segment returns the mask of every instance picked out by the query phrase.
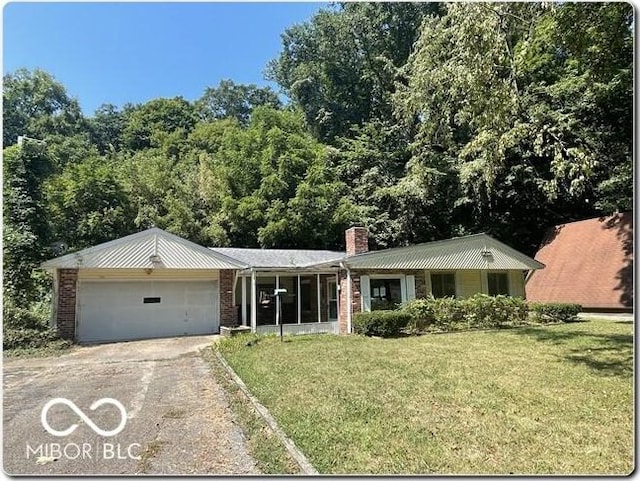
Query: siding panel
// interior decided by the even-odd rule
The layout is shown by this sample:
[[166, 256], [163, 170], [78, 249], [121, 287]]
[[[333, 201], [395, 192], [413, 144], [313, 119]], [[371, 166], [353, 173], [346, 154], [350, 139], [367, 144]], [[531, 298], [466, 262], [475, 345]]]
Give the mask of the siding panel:
[[219, 279], [219, 270], [196, 269], [151, 269], [149, 275], [145, 269], [79, 269], [78, 279], [83, 280], [201, 280], [215, 280]]
[[459, 284], [456, 291], [460, 293], [460, 297], [465, 298], [473, 296], [475, 294], [482, 292], [481, 273], [479, 270], [463, 270], [457, 272], [457, 281]]

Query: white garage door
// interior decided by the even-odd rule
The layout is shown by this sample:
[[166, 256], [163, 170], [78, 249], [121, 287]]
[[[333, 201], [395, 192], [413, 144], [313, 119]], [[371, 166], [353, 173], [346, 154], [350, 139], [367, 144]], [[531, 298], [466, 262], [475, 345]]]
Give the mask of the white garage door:
[[95, 282], [83, 281], [79, 287], [78, 340], [84, 342], [113, 341], [216, 333], [219, 329], [218, 281], [123, 281]]

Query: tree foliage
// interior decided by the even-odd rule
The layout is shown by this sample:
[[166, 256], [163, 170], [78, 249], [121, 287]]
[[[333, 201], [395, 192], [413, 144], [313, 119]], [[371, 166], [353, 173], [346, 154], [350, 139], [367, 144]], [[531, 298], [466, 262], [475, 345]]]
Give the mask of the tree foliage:
[[217, 88], [208, 87], [201, 98], [196, 101], [196, 108], [201, 119], [206, 122], [227, 118], [234, 118], [244, 125], [248, 123], [252, 110], [260, 106], [268, 106], [277, 109], [281, 107], [281, 103], [276, 93], [270, 87], [260, 88], [253, 84], [247, 85], [237, 84], [230, 80], [221, 80]]
[[286, 94], [303, 109], [307, 122], [321, 141], [332, 141], [336, 136], [348, 135], [352, 126], [359, 126], [369, 120], [389, 118], [392, 108], [391, 103], [396, 69], [405, 63], [411, 51], [423, 17], [440, 9], [438, 3], [353, 2], [341, 4], [333, 9], [322, 10], [307, 23], [292, 26], [282, 35], [283, 49], [279, 57], [269, 64], [268, 76], [282, 86]]
[[63, 135], [73, 134], [83, 127], [82, 122], [82, 115], [77, 101], [68, 96], [63, 85], [58, 82], [49, 74], [39, 69], [32, 72], [25, 69], [20, 69], [15, 72], [3, 76], [3, 143], [4, 148], [17, 142], [18, 136], [28, 136], [42, 140], [47, 136], [55, 133]]
[[[291, 102], [283, 106], [273, 89], [223, 80], [193, 103], [180, 97], [154, 99], [139, 105], [103, 105], [87, 119], [62, 85], [44, 71], [19, 70], [4, 76], [3, 94], [4, 108], [4, 294], [18, 308], [28, 308], [39, 296], [38, 263], [59, 253], [62, 245], [75, 250], [156, 225], [201, 244], [252, 247], [344, 248], [343, 230], [356, 222], [369, 227], [375, 247], [391, 247], [484, 231], [527, 253], [534, 254], [548, 226], [633, 208], [633, 10], [627, 3], [353, 3], [335, 4], [318, 12], [308, 22], [288, 28], [282, 35], [282, 52], [267, 66], [268, 78], [276, 81]], [[27, 140], [17, 147], [18, 135], [42, 140]]]

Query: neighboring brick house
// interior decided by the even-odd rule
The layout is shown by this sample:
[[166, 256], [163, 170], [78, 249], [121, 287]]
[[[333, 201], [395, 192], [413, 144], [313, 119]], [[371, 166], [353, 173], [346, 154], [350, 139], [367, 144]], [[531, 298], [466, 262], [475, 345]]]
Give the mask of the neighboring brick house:
[[[145, 338], [214, 333], [222, 326], [246, 325], [259, 332], [277, 332], [280, 324], [288, 333], [351, 332], [353, 315], [358, 311], [392, 307], [407, 300], [428, 295], [465, 297], [478, 293], [524, 296], [524, 272], [545, 266], [485, 234], [481, 234], [406, 247], [369, 252], [367, 230], [361, 227], [353, 227], [346, 231], [346, 251], [221, 248], [206, 248], [156, 228], [151, 229], [45, 262], [42, 267], [54, 274], [54, 322], [63, 337], [82, 342], [104, 342]], [[280, 296], [273, 297], [275, 289], [285, 290]]]
[[537, 260], [546, 264], [547, 268], [532, 273], [527, 280], [526, 287], [527, 296], [531, 301], [550, 302], [567, 302], [581, 304], [586, 311], [633, 311], [633, 217], [631, 211], [610, 217], [594, 218], [555, 226], [549, 230], [536, 256]]

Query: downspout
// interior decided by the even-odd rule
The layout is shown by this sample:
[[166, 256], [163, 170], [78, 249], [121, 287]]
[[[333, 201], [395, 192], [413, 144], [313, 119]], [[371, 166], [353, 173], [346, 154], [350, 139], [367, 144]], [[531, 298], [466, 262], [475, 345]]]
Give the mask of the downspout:
[[347, 274], [347, 333], [351, 334], [352, 330], [352, 286], [350, 269], [346, 266]]
[[238, 271], [236, 270], [234, 270], [234, 275], [232, 291], [232, 302], [235, 309], [236, 303], [236, 290], [238, 278]]

